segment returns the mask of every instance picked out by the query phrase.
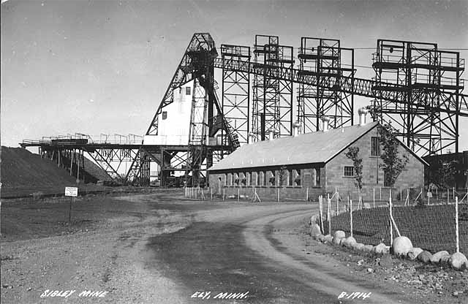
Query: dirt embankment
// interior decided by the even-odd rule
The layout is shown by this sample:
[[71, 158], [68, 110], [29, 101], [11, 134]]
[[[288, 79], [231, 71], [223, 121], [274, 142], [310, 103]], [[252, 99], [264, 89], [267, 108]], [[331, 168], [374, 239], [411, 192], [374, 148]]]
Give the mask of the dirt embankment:
[[[34, 154], [27, 150], [22, 148], [2, 147], [0, 156], [1, 162], [1, 171], [0, 180], [2, 184], [1, 193], [1, 197], [5, 198], [30, 196], [34, 193], [41, 195], [60, 194], [64, 192], [64, 188], [68, 186], [77, 186], [75, 177], [71, 176], [65, 169], [58, 167], [56, 163], [48, 159], [42, 159], [39, 154]], [[94, 175], [96, 179], [107, 180], [106, 174], [92, 162], [86, 159], [85, 164], [89, 175]], [[97, 186], [93, 184], [80, 184], [79, 188], [85, 190], [99, 190]]]
[[53, 162], [47, 159], [43, 159], [38, 155], [32, 153], [25, 149], [19, 148], [12, 148], [2, 147], [1, 158], [1, 170], [2, 194], [7, 195], [15, 190], [24, 189], [24, 190], [43, 187], [48, 188], [76, 184], [75, 178], [71, 176], [64, 170], [60, 168]]

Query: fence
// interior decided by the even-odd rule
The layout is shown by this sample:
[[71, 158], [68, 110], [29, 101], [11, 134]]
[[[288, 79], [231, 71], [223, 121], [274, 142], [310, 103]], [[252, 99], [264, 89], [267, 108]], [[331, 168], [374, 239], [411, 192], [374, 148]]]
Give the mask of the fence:
[[212, 200], [215, 199], [245, 201], [261, 202], [262, 201], [309, 201], [313, 200], [313, 196], [318, 197], [317, 193], [313, 192], [322, 191], [318, 188], [314, 189], [297, 187], [255, 187], [223, 188], [217, 193], [211, 188], [189, 187], [185, 187], [185, 197], [195, 199], [201, 199], [203, 200], [208, 199]]
[[[329, 193], [312, 202], [319, 205], [319, 223], [324, 234], [339, 230], [345, 231], [348, 235], [352, 235], [358, 242], [375, 245], [382, 242], [390, 246], [395, 236], [404, 235], [411, 239], [414, 247], [419, 247], [432, 252], [443, 250], [453, 252], [458, 250], [466, 254], [468, 253], [468, 191], [461, 193], [452, 189], [434, 192], [421, 189], [385, 189], [381, 196], [385, 197], [388, 193], [388, 199], [381, 199], [380, 192], [383, 188], [374, 188], [372, 192], [372, 200], [353, 200], [350, 196], [343, 197], [336, 188], [333, 193]], [[259, 202], [263, 200], [274, 201], [298, 200], [307, 201], [311, 200], [311, 189], [301, 189], [292, 199], [285, 188], [275, 188], [265, 189], [252, 187], [238, 188], [223, 188], [220, 194], [214, 194], [212, 189], [194, 188], [187, 188], [185, 190], [185, 197], [193, 199], [206, 200], [229, 200]]]
[[[319, 223], [325, 235], [337, 230], [342, 230], [355, 238], [358, 242], [375, 245], [382, 242], [390, 246], [394, 238], [400, 235], [408, 237], [412, 242], [414, 247], [419, 247], [432, 252], [443, 250], [451, 252], [460, 251], [468, 254], [468, 193], [459, 193], [451, 192], [447, 195], [436, 197], [430, 195], [422, 189], [411, 201], [408, 195], [400, 200], [398, 205], [391, 196], [385, 205], [358, 202], [348, 199], [344, 202], [337, 199], [335, 195], [319, 198]], [[461, 199], [456, 195], [461, 194]]]

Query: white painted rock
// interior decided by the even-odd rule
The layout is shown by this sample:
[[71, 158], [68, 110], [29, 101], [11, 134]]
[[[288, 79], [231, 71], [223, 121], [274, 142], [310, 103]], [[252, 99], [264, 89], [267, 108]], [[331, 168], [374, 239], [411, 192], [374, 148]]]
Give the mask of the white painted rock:
[[362, 243], [353, 243], [352, 246], [353, 249], [361, 251], [365, 245]]
[[320, 228], [321, 227], [317, 224], [312, 224], [310, 231], [311, 236], [315, 239], [317, 239], [318, 236], [322, 234]]
[[449, 261], [451, 257], [450, 253], [449, 255], [445, 255], [441, 257], [439, 263], [443, 265], [448, 265], [449, 263]]
[[423, 249], [417, 247], [415, 248], [414, 248], [410, 251], [408, 252], [407, 257], [408, 259], [412, 260], [416, 260], [416, 259], [418, 256], [423, 250]]
[[317, 224], [318, 215], [315, 215], [311, 216], [309, 224], [312, 225]]
[[357, 243], [355, 238], [351, 236], [349, 236], [349, 237], [345, 239], [345, 243], [344, 245], [348, 248], [352, 248], [352, 245]]
[[340, 230], [338, 230], [334, 232], [333, 241], [333, 243], [339, 245], [341, 243], [341, 239], [345, 237], [345, 232]]
[[329, 234], [324, 237], [325, 242], [330, 243], [332, 243], [333, 239], [333, 237]]
[[412, 250], [413, 246], [410, 239], [404, 236], [401, 236], [394, 239], [392, 247], [393, 253], [395, 255], [399, 257], [405, 256], [409, 253], [408, 252]]
[[450, 264], [452, 268], [459, 270], [464, 268], [468, 262], [466, 256], [463, 254], [459, 252], [457, 253], [452, 254], [449, 260], [449, 264]]
[[432, 255], [429, 251], [423, 250], [417, 257], [417, 259], [425, 263], [429, 263], [432, 256]]
[[321, 242], [325, 242], [325, 236], [321, 234], [318, 236], [317, 235], [317, 239]]
[[338, 231], [335, 231], [333, 236], [337, 238], [344, 238], [346, 236], [344, 231], [340, 230], [336, 230]]
[[430, 258], [431, 263], [435, 264], [440, 263], [441, 258], [444, 256], [450, 256], [450, 254], [446, 251], [440, 251], [432, 255], [431, 260]]
[[339, 239], [339, 245], [341, 246], [345, 246], [346, 238], [343, 238]]
[[379, 244], [373, 248], [373, 252], [379, 254], [384, 254], [389, 252], [389, 247], [384, 244], [385, 243], [381, 243]]

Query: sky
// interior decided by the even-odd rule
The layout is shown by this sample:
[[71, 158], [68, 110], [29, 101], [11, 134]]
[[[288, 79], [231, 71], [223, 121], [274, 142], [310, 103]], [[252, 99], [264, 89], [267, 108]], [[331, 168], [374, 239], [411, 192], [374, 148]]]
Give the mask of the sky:
[[[173, 0], [134, 1], [94, 0], [40, 1], [2, 0], [1, 9], [1, 144], [15, 148], [22, 140], [78, 133], [88, 134], [96, 138], [101, 134], [144, 135], [193, 34], [197, 32], [210, 32], [218, 48], [222, 44], [253, 45], [256, 34], [275, 35], [280, 36], [280, 44], [299, 47], [302, 36], [340, 39], [342, 47], [355, 48], [355, 63], [358, 68], [357, 77], [370, 79], [374, 74], [371, 67], [372, 55], [378, 39], [407, 40], [438, 43], [439, 48], [459, 50], [462, 58], [468, 59], [468, 0], [458, 1], [388, 1], [370, 0], [292, 1], [262, 0], [238, 1], [218, 0], [189, 1]], [[468, 150], [468, 118], [461, 118], [460, 150]], [[356, 106], [368, 104], [368, 99], [356, 97]]]

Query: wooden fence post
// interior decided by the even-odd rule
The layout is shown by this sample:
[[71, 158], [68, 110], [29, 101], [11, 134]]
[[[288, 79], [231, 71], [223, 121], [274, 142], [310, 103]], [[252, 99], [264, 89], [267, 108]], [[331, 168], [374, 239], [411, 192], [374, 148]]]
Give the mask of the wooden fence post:
[[340, 214], [339, 213], [339, 201], [340, 195], [339, 197], [339, 192], [337, 192], [336, 203], [336, 215]]
[[327, 214], [328, 224], [329, 228], [328, 229], [330, 235], [332, 230], [331, 227], [331, 209], [330, 211], [331, 205], [331, 200], [332, 199], [328, 198], [327, 203]]
[[455, 200], [455, 222], [456, 244], [456, 251], [458, 254], [459, 250], [459, 218], [458, 201], [458, 197], [456, 197]]
[[352, 200], [350, 200], [350, 234], [352, 238], [353, 236], [353, 213]]
[[375, 198], [375, 188], [373, 188], [373, 203], [374, 209], [376, 207]]
[[320, 196], [319, 197], [319, 213], [320, 221], [321, 231], [324, 231], [323, 226], [323, 216], [322, 211], [323, 213], [322, 198], [324, 197]]

